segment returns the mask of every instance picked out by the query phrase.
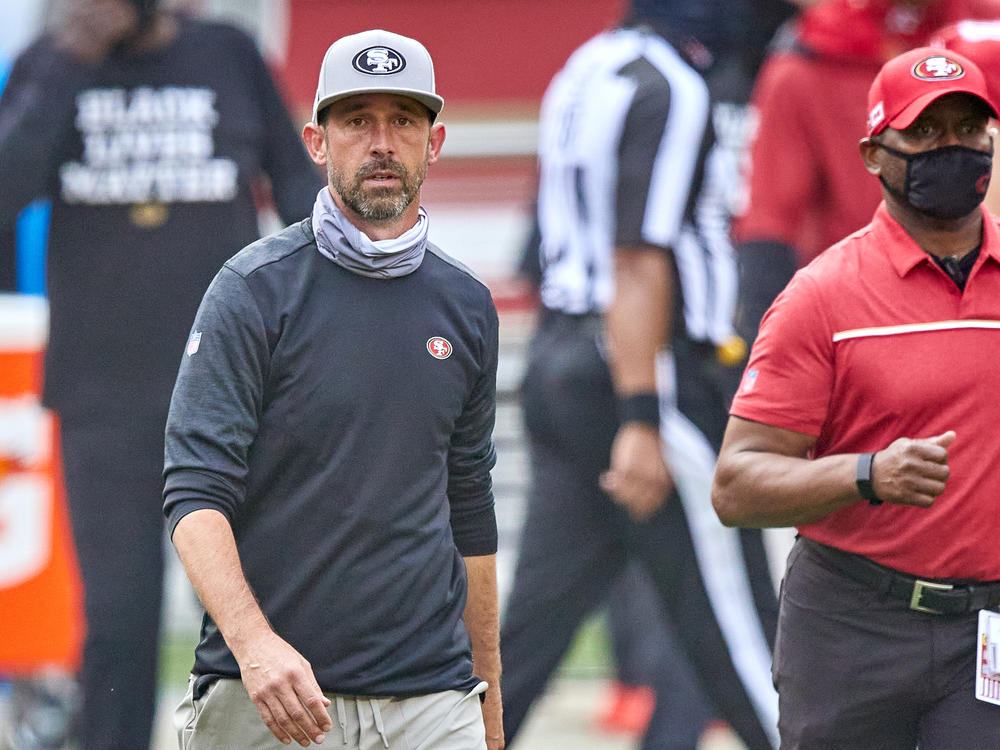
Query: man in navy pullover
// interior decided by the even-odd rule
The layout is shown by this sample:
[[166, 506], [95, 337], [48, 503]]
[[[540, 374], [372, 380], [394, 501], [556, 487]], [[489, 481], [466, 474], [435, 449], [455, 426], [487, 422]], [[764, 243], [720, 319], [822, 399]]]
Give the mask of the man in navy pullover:
[[311, 218], [249, 246], [225, 264], [204, 297], [189, 338], [170, 407], [166, 438], [165, 511], [174, 544], [207, 611], [188, 693], [178, 713], [181, 747], [187, 749], [321, 743], [332, 729], [336, 745], [459, 749], [503, 748], [495, 564], [497, 534], [491, 482], [499, 321], [488, 290], [473, 274], [427, 242], [427, 216], [419, 205], [420, 186], [445, 141], [430, 55], [417, 41], [378, 29], [343, 38], [333, 44], [323, 60], [313, 117], [302, 134], [313, 161], [326, 167], [329, 185], [320, 191]]

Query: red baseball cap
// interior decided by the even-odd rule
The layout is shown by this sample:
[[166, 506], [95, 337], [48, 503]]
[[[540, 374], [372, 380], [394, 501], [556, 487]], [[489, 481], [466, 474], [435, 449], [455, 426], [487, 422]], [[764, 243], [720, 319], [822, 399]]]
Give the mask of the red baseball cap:
[[919, 115], [930, 103], [944, 95], [957, 92], [971, 94], [981, 99], [997, 117], [997, 111], [991, 100], [983, 73], [971, 60], [954, 51], [933, 47], [921, 47], [897, 56], [884, 64], [869, 89], [867, 127], [869, 136], [882, 132], [885, 128], [904, 129], [913, 123]]

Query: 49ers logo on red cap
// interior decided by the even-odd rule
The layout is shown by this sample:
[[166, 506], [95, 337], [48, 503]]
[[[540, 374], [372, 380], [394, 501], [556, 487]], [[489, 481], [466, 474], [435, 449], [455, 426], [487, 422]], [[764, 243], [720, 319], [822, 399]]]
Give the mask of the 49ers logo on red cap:
[[448, 358], [452, 352], [452, 346], [449, 341], [441, 337], [431, 337], [426, 343], [426, 350], [434, 357], [441, 360]]
[[953, 80], [961, 78], [966, 74], [962, 65], [953, 59], [942, 56], [932, 56], [922, 60], [913, 67], [911, 72], [914, 77], [924, 80]]

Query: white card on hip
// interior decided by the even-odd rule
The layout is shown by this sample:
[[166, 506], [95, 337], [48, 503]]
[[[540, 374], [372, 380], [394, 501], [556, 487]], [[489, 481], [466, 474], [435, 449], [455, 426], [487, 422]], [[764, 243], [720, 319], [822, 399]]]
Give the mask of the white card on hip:
[[981, 610], [979, 614], [977, 644], [978, 657], [976, 667], [976, 699], [1000, 706], [1000, 612], [987, 610]]

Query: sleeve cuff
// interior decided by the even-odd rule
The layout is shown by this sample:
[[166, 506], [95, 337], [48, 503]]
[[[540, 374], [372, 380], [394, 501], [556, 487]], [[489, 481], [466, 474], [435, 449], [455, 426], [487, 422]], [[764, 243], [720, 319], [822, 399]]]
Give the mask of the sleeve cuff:
[[471, 513], [467, 513], [457, 517], [453, 514], [451, 523], [454, 541], [459, 553], [464, 557], [489, 555], [497, 553], [498, 543], [498, 533], [494, 506], [491, 502], [488, 506]]

